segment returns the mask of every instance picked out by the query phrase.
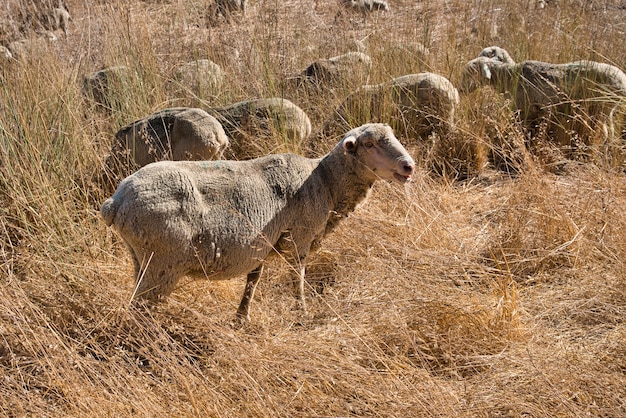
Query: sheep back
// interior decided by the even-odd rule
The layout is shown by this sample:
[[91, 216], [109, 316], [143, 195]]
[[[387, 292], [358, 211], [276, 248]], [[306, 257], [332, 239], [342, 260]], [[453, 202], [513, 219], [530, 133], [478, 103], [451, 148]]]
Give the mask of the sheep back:
[[316, 143], [325, 138], [334, 138], [341, 132], [368, 122], [386, 121], [391, 125], [398, 136], [412, 142], [426, 139], [433, 131], [445, 136], [453, 127], [455, 111], [459, 103], [459, 95], [457, 90], [447, 78], [433, 73], [425, 72], [421, 73], [405, 75], [378, 85], [363, 86], [345, 99], [328, 120], [324, 122], [322, 130], [313, 137], [309, 144], [315, 149]]
[[135, 121], [121, 128], [115, 135], [115, 140], [111, 153], [117, 160], [125, 160], [127, 156], [133, 165], [141, 167], [153, 162], [164, 160], [208, 160], [221, 158], [229, 142], [228, 138], [221, 125], [217, 120], [202, 109], [181, 107], [165, 109]]
[[224, 75], [223, 71], [219, 65], [208, 59], [200, 59], [183, 64], [176, 68], [175, 73], [175, 79], [186, 88], [190, 89], [195, 92], [200, 93], [207, 91], [211, 93], [216, 93], [221, 89], [223, 82]]
[[131, 72], [130, 68], [124, 65], [118, 65], [105, 68], [83, 76], [83, 92], [96, 103], [105, 106], [110, 105], [110, 95], [113, 90], [122, 90], [124, 85], [131, 76]]
[[348, 53], [326, 59], [319, 59], [310, 64], [297, 78], [299, 85], [323, 90], [336, 87], [357, 88], [362, 85], [367, 84], [372, 62], [369, 56], [361, 52], [348, 52]]
[[268, 98], [240, 102], [224, 107], [206, 109], [211, 114], [220, 122], [231, 141], [229, 152], [229, 157], [236, 159], [248, 159], [271, 153], [283, 151], [296, 151], [300, 149], [303, 143], [311, 134], [311, 122], [308, 116], [303, 110], [287, 99], [277, 98]]

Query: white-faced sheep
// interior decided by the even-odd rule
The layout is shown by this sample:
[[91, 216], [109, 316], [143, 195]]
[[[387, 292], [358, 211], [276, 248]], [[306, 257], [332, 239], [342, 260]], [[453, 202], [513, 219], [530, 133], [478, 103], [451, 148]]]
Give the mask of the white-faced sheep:
[[181, 107], [164, 109], [133, 122], [120, 129], [116, 134], [108, 164], [116, 173], [120, 163], [124, 167], [141, 167], [153, 162], [164, 160], [205, 160], [220, 159], [229, 142], [228, 138], [219, 122], [202, 109]]
[[247, 284], [237, 313], [239, 317], [249, 319], [249, 306], [266, 260], [272, 255], [281, 254], [290, 263], [296, 277], [298, 301], [304, 310], [304, 280], [306, 263], [310, 252], [318, 248], [322, 239], [367, 196], [374, 182], [380, 179], [394, 181], [401, 184], [409, 181], [415, 164], [389, 126], [382, 124], [368, 124], [350, 131], [330, 153], [319, 159], [310, 159], [293, 154], [278, 154], [245, 161], [160, 162], [144, 167], [124, 180], [113, 195], [102, 205], [101, 214], [107, 225], [113, 225], [129, 247], [138, 283], [134, 295], [151, 301], [170, 294], [181, 277], [186, 275], [221, 280], [247, 275]]
[[241, 12], [245, 15], [247, 7], [248, 0], [215, 0], [212, 11], [210, 13], [210, 19], [215, 22], [221, 14], [226, 21], [230, 23], [231, 13], [236, 12]]
[[425, 139], [433, 132], [446, 136], [454, 126], [454, 115], [459, 103], [459, 95], [457, 90], [448, 79], [438, 74], [424, 72], [399, 77], [378, 85], [363, 86], [345, 99], [324, 124], [320, 132], [316, 133], [309, 142], [314, 154], [318, 153], [320, 143], [324, 143], [327, 138], [334, 138], [341, 132], [364, 123], [385, 121], [389, 123], [400, 138], [406, 138], [414, 142], [419, 139]]
[[271, 149], [264, 149], [263, 144], [269, 144], [278, 149], [287, 145], [297, 149], [311, 133], [311, 123], [309, 118], [303, 110], [287, 99], [279, 98], [267, 98], [240, 102], [227, 106], [206, 109], [208, 113], [216, 117], [223, 127], [231, 142], [228, 152], [233, 154], [229, 156], [236, 159], [246, 159], [253, 158], [275, 151]]
[[566, 152], [584, 149], [580, 145], [593, 145], [608, 144], [620, 136], [626, 105], [626, 74], [616, 67], [608, 64], [590, 61], [579, 61], [563, 64], [554, 64], [536, 61], [526, 61], [516, 64], [508, 64], [486, 57], [478, 57], [467, 64], [463, 72], [462, 91], [470, 92], [483, 85], [490, 85], [499, 92], [509, 94], [522, 122], [533, 138], [545, 123], [549, 135], [556, 143], [564, 147]]
[[515, 62], [510, 55], [505, 49], [498, 46], [492, 46], [484, 48], [479, 54], [478, 57], [486, 57], [508, 64], [515, 64]]

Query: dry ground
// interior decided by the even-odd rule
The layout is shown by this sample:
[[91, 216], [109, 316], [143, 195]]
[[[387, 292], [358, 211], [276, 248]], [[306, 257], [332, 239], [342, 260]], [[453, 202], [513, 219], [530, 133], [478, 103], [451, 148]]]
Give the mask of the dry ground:
[[[487, 91], [462, 99], [458, 135], [444, 154], [426, 155], [425, 144], [402, 138], [420, 164], [414, 181], [405, 187], [377, 183], [370, 199], [328, 237], [309, 269], [307, 317], [297, 311], [286, 268], [278, 259], [260, 281], [250, 324], [238, 329], [231, 324], [242, 293], [243, 278], [225, 282], [185, 281], [164, 304], [145, 310], [128, 307], [133, 284], [131, 262], [119, 237], [100, 221], [97, 210], [111, 190], [96, 180], [116, 129], [138, 117], [167, 106], [218, 106], [249, 98], [281, 96], [280, 83], [315, 59], [354, 50], [356, 41], [364, 43], [373, 60], [372, 84], [411, 72], [434, 71], [458, 83], [462, 64], [493, 43], [507, 48], [515, 58], [560, 62], [590, 58], [626, 68], [626, 2], [554, 0], [543, 10], [526, 1], [391, 1], [391, 12], [364, 17], [339, 11], [336, 1], [252, 1], [246, 17], [208, 25], [205, 17], [210, 1], [66, 1], [73, 16], [68, 35], [24, 62], [3, 62], [0, 83], [0, 416], [294, 416], [615, 417], [626, 416], [626, 177], [619, 161], [563, 161], [549, 144], [527, 151], [511, 144], [523, 139], [504, 101]], [[81, 76], [114, 63], [129, 65], [138, 75], [107, 112], [92, 105], [81, 92]], [[196, 58], [211, 58], [228, 74], [220, 92], [185, 91], [170, 83], [175, 65]], [[347, 92], [339, 91], [325, 99], [301, 97], [297, 104], [311, 113], [316, 128]], [[433, 173], [433, 165], [446, 168], [447, 177]]]

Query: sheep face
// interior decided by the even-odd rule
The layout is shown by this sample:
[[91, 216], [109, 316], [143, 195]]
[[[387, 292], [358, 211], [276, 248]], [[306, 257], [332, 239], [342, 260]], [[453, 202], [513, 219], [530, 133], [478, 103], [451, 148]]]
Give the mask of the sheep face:
[[379, 179], [394, 181], [403, 184], [411, 180], [411, 175], [414, 171], [415, 163], [395, 136], [390, 126], [385, 124], [366, 124], [347, 133], [340, 144], [347, 153], [354, 155], [357, 161], [356, 168], [361, 170], [361, 178], [373, 181]]
[[471, 93], [483, 85], [487, 85], [493, 82], [492, 68], [496, 65], [501, 63], [485, 56], [481, 56], [470, 61], [466, 66], [463, 72], [460, 90], [463, 93]]
[[485, 47], [479, 54], [479, 57], [485, 57], [490, 58], [496, 61], [502, 62], [506, 64], [515, 64], [515, 61], [511, 57], [509, 53], [504, 49], [498, 46]]

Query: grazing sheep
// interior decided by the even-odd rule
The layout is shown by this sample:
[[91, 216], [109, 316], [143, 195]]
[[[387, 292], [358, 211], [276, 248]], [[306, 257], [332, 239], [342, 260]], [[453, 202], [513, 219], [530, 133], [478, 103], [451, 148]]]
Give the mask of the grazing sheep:
[[247, 0], [216, 0], [211, 14], [211, 20], [216, 21], [219, 15], [222, 15], [226, 21], [226, 22], [230, 23], [230, 16], [232, 12], [236, 12], [241, 11], [245, 15], [247, 7]]
[[268, 143], [267, 139], [275, 139], [272, 146], [279, 148], [289, 145], [293, 148], [298, 148], [304, 140], [308, 138], [311, 133], [311, 123], [309, 118], [303, 110], [287, 99], [277, 98], [268, 98], [240, 102], [229, 106], [206, 109], [208, 113], [212, 115], [221, 123], [231, 142], [229, 151], [234, 159], [245, 159], [254, 158], [274, 150], [263, 149], [262, 145]]
[[205, 160], [220, 159], [229, 142], [228, 138], [219, 122], [202, 109], [180, 107], [161, 110], [129, 124], [122, 128], [116, 133], [114, 143], [112, 148], [109, 166], [115, 163], [125, 163], [124, 166], [134, 165], [141, 167], [153, 162], [164, 160]]
[[203, 91], [208, 89], [211, 92], [216, 92], [220, 90], [223, 82], [224, 74], [220, 66], [209, 59], [201, 59], [186, 63], [176, 68], [175, 73], [175, 79], [184, 86], [195, 91]]
[[332, 151], [321, 159], [310, 159], [293, 154], [277, 154], [246, 161], [160, 162], [148, 165], [122, 181], [113, 196], [104, 202], [100, 212], [107, 225], [114, 226], [126, 243], [131, 253], [138, 282], [134, 295], [151, 300], [169, 295], [183, 275], [204, 277], [214, 280], [230, 279], [247, 274], [247, 284], [237, 313], [240, 318], [249, 320], [249, 305], [266, 260], [277, 253], [283, 255], [293, 268], [299, 302], [304, 311], [304, 280], [306, 263], [310, 252], [317, 250], [322, 239], [365, 198], [376, 180], [392, 180], [401, 184], [409, 181], [415, 164], [387, 124], [368, 124], [349, 131]]
[[485, 47], [479, 54], [479, 57], [486, 57], [508, 64], [515, 64], [515, 62], [510, 55], [505, 49], [498, 46]]
[[67, 38], [68, 32], [68, 26], [71, 16], [67, 10], [61, 5], [59, 7], [53, 8], [48, 19], [48, 28], [53, 31], [60, 29], [62, 29]]
[[341, 0], [341, 4], [345, 7], [350, 9], [357, 10], [364, 14], [374, 11], [388, 11], [390, 10], [388, 2], [384, 0]]
[[626, 104], [626, 74], [616, 67], [608, 64], [590, 61], [579, 61], [563, 64], [554, 64], [536, 61], [527, 61], [516, 64], [508, 64], [485, 57], [478, 57], [467, 64], [463, 72], [462, 85], [462, 92], [470, 92], [483, 85], [492, 85], [498, 92], [510, 94], [515, 107], [519, 113], [520, 119], [533, 138], [543, 124], [547, 124], [547, 132], [557, 144], [564, 146], [568, 150], [576, 150], [580, 144], [591, 145], [607, 144], [620, 136]]
[[326, 88], [340, 87], [357, 88], [362, 85], [367, 84], [371, 67], [371, 58], [367, 55], [361, 52], [349, 52], [344, 54], [327, 59], [319, 59], [309, 65], [296, 79], [299, 85], [305, 85], [322, 90]]
[[12, 57], [17, 60], [24, 60], [30, 58], [36, 58], [50, 50], [51, 42], [55, 42], [57, 39], [53, 33], [48, 31], [44, 31], [31, 38], [25, 38], [10, 42], [7, 47]]
[[94, 102], [104, 106], [109, 106], [110, 104], [109, 96], [112, 88], [118, 87], [121, 88], [124, 83], [131, 77], [131, 70], [127, 66], [121, 65], [109, 67], [84, 76], [83, 79], [83, 88], [88, 97], [92, 98]]
[[363, 86], [345, 99], [310, 142], [310, 148], [316, 151], [323, 139], [336, 137], [340, 132], [368, 122], [388, 121], [399, 137], [415, 140], [419, 138], [424, 139], [434, 132], [444, 136], [454, 127], [454, 114], [459, 102], [459, 95], [457, 90], [447, 78], [433, 73], [424, 72], [399, 77], [378, 85]]

